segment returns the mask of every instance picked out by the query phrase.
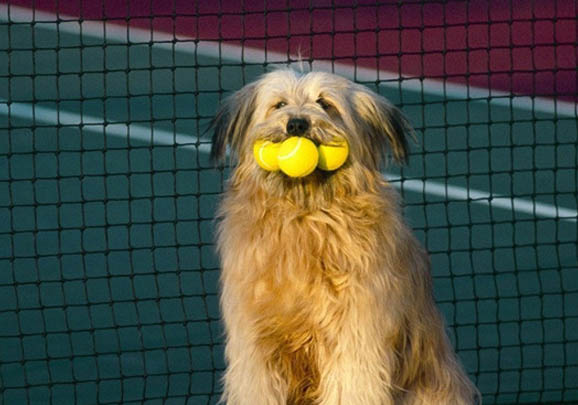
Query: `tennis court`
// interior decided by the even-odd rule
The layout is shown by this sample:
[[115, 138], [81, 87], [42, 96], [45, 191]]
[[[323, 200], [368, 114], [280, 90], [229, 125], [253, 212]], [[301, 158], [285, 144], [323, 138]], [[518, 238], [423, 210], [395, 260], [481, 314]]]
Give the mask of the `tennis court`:
[[[362, 35], [394, 32], [380, 23], [352, 32], [339, 21], [365, 21], [370, 14], [389, 15], [373, 2], [358, 6], [320, 2], [317, 9], [275, 3], [266, 13], [249, 0], [240, 13], [230, 1], [219, 2], [219, 7], [174, 3], [168, 10], [148, 2], [129, 1], [128, 11], [108, 0], [98, 6], [59, 4], [43, 1], [0, 1], [0, 404], [217, 404], [224, 361], [218, 299], [219, 264], [214, 251], [214, 213], [229, 171], [209, 162], [210, 137], [205, 128], [223, 97], [265, 72], [288, 63], [299, 49], [306, 50], [303, 69], [333, 70], [366, 85], [390, 99], [406, 113], [418, 133], [406, 168], [389, 167], [385, 174], [404, 196], [406, 218], [431, 254], [436, 298], [446, 318], [452, 340], [469, 374], [484, 396], [484, 404], [578, 402], [578, 213], [576, 74], [562, 62], [544, 78], [522, 69], [510, 75], [510, 92], [500, 74], [493, 81], [430, 66], [442, 52], [434, 50], [419, 71], [404, 68], [420, 55], [413, 39], [401, 44], [397, 55], [377, 57], [376, 45]], [[576, 23], [571, 1], [558, 1], [554, 16], [534, 8], [532, 26], [551, 21]], [[406, 16], [394, 1], [382, 5]], [[494, 2], [512, 10], [519, 2]], [[492, 26], [487, 21], [474, 23], [471, 28]], [[328, 23], [317, 32], [313, 20]], [[286, 39], [295, 28], [304, 32]], [[560, 47], [557, 55], [567, 55], [568, 49]]]

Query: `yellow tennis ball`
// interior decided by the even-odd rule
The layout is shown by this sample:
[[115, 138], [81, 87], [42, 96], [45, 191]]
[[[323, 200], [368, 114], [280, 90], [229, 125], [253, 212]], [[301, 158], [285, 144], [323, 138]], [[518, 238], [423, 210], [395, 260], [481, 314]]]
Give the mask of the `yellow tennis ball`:
[[347, 159], [349, 152], [349, 147], [347, 141], [343, 139], [339, 139], [327, 144], [322, 144], [318, 146], [319, 159], [318, 166], [321, 169], [325, 171], [334, 171], [341, 167]]
[[281, 143], [275, 143], [270, 141], [264, 140], [257, 140], [254, 145], [253, 149], [254, 157], [259, 166], [264, 169], [268, 171], [275, 171], [279, 170], [278, 156]]
[[317, 166], [319, 155], [315, 144], [307, 138], [294, 136], [287, 139], [282, 143], [279, 151], [278, 160], [279, 166], [282, 172], [291, 177], [297, 178], [306, 176], [313, 172]]

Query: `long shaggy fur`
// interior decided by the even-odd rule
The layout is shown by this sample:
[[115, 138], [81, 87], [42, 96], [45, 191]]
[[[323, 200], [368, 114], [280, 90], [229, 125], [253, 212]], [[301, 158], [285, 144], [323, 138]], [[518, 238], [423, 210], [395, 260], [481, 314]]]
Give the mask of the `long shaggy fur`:
[[[226, 356], [228, 364], [225, 376], [223, 401], [230, 405], [467, 405], [476, 403], [477, 392], [461, 368], [445, 333], [442, 318], [434, 304], [427, 256], [402, 220], [397, 194], [379, 172], [387, 155], [402, 163], [407, 155], [406, 135], [411, 130], [402, 114], [383, 98], [346, 79], [326, 73], [297, 74], [291, 71], [274, 71], [242, 89], [225, 102], [214, 121], [213, 158], [222, 159], [228, 145], [236, 162], [220, 211], [218, 247], [222, 262], [222, 311], [227, 333]], [[287, 136], [285, 128], [291, 117], [303, 117], [312, 124], [307, 136], [317, 143], [326, 142], [338, 136], [345, 137], [350, 144], [350, 155], [344, 167], [332, 173], [317, 171], [303, 179], [293, 179], [276, 172], [267, 172], [258, 167], [252, 156], [252, 145], [256, 139], [284, 140]]]

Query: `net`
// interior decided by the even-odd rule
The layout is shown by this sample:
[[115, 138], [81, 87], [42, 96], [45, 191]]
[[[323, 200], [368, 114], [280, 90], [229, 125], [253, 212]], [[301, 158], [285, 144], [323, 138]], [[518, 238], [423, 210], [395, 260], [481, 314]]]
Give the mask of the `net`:
[[205, 130], [221, 99], [275, 66], [295, 64], [302, 68], [334, 71], [366, 85], [390, 99], [408, 115], [420, 140], [412, 149], [409, 166], [384, 173], [403, 195], [407, 219], [431, 255], [436, 299], [445, 316], [452, 342], [487, 404], [571, 403], [578, 400], [577, 113], [576, 1], [533, 2], [524, 0], [444, 1], [232, 1], [201, 2], [136, 0], [117, 1], [0, 0], [0, 402], [8, 404], [215, 404], [218, 399], [224, 362], [217, 293], [219, 266], [214, 250], [214, 211], [228, 173], [208, 161], [210, 142]]

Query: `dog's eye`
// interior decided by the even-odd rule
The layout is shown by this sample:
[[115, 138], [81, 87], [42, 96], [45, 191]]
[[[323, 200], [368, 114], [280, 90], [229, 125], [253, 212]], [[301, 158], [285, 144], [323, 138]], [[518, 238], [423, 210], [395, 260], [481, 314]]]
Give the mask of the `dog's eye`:
[[283, 101], [281, 101], [277, 103], [274, 107], [275, 109], [279, 109], [282, 108], [287, 105], [287, 103]]
[[321, 98], [320, 98], [315, 101], [325, 110], [329, 109], [331, 106], [325, 99]]

